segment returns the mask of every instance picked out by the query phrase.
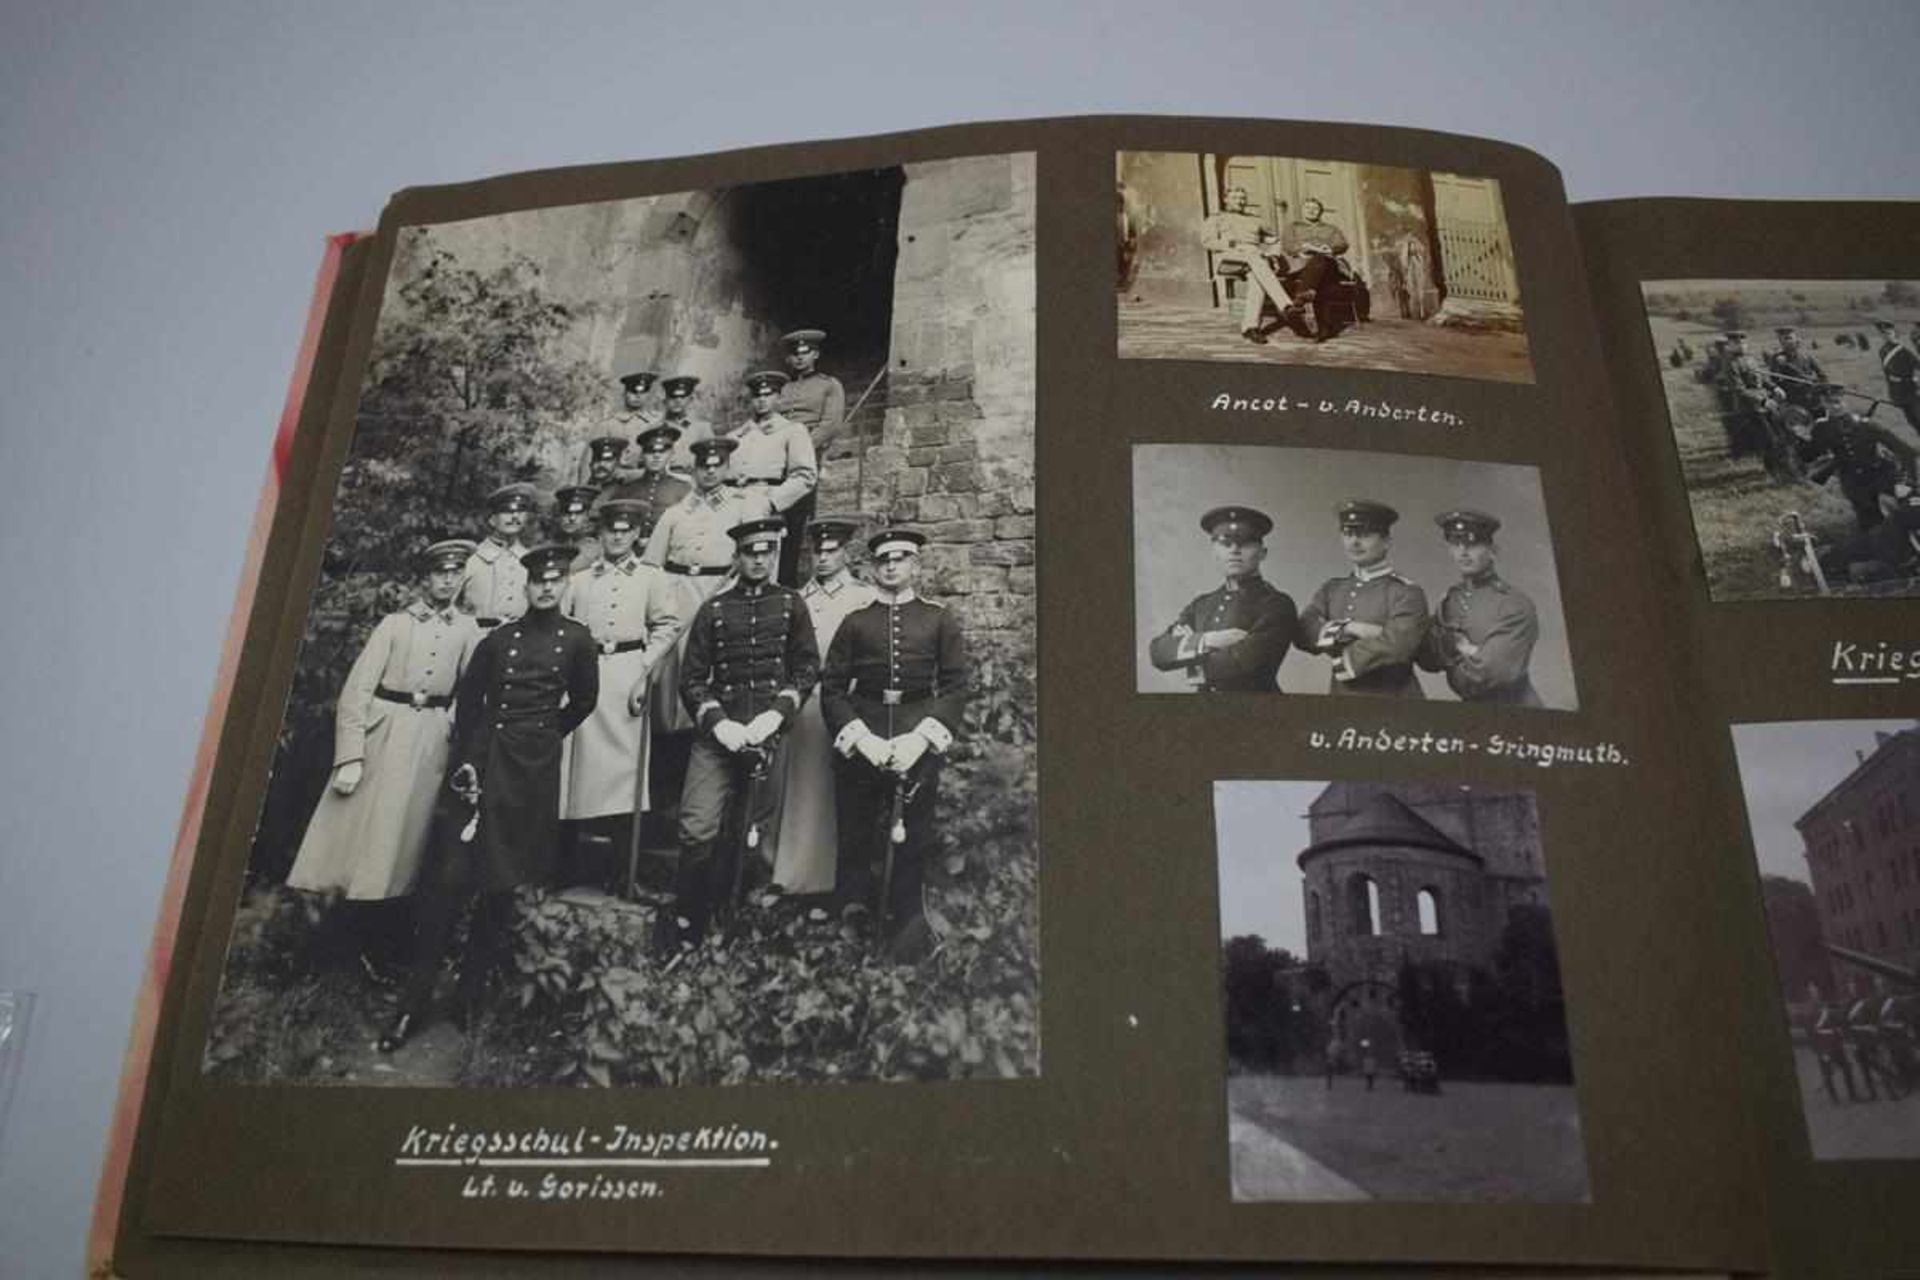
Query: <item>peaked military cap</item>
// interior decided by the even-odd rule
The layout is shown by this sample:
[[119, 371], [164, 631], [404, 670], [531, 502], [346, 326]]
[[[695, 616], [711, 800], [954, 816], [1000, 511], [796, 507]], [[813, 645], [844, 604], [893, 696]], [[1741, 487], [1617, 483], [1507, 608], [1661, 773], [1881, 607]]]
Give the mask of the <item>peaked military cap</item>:
[[746, 521], [731, 527], [728, 532], [735, 542], [738, 552], [751, 553], [766, 551], [777, 547], [782, 539], [786, 525], [783, 517], [769, 516]]
[[624, 451], [627, 442], [624, 437], [609, 434], [596, 437], [589, 441], [590, 457], [596, 461], [618, 459]]
[[637, 390], [644, 392], [650, 389], [658, 379], [657, 373], [643, 370], [630, 372], [620, 375], [618, 380], [624, 388], [630, 391]]
[[526, 568], [530, 581], [547, 582], [564, 579], [577, 553], [577, 547], [561, 544], [542, 544], [526, 552], [521, 558], [521, 563]]
[[1881, 329], [1891, 331], [1897, 329], [1895, 322], [1886, 318], [1876, 318], [1873, 322], [1875, 326]]
[[643, 431], [636, 437], [636, 441], [643, 451], [669, 448], [676, 443], [683, 433], [679, 428], [666, 424], [660, 424]]
[[463, 568], [469, 558], [477, 548], [477, 543], [463, 539], [447, 539], [433, 543], [426, 549], [424, 556], [430, 569]]
[[697, 462], [707, 462], [717, 460], [724, 462], [738, 446], [739, 442], [731, 437], [710, 437], [692, 443], [689, 448]]
[[561, 513], [574, 514], [584, 512], [590, 508], [599, 491], [596, 487], [583, 485], [561, 487], [555, 494], [557, 508]]
[[1796, 336], [1798, 332], [1796, 326], [1776, 326], [1774, 331], [1778, 337], [1782, 338]]
[[1725, 346], [1728, 340], [1727, 336], [1723, 334], [1713, 338], [1710, 345], [1714, 347], [1721, 347]]
[[857, 518], [831, 515], [816, 518], [807, 524], [806, 533], [815, 546], [824, 549], [833, 549], [844, 545], [858, 529], [860, 522]]
[[606, 528], [615, 530], [639, 527], [643, 521], [647, 508], [646, 504], [636, 499], [622, 498], [610, 498], [598, 506], [596, 513], [599, 523]]
[[825, 341], [827, 334], [823, 329], [803, 328], [784, 334], [780, 339], [781, 343], [795, 350], [817, 349]]
[[695, 375], [675, 375], [662, 380], [661, 385], [665, 394], [669, 396], [691, 395], [701, 380]]
[[1264, 513], [1250, 507], [1230, 505], [1212, 508], [1199, 519], [1202, 530], [1212, 537], [1226, 537], [1235, 542], [1252, 542], [1262, 540], [1273, 529], [1273, 520]]
[[868, 539], [868, 547], [873, 557], [878, 560], [886, 560], [908, 555], [917, 555], [927, 542], [926, 536], [918, 531], [901, 528], [893, 528], [880, 531]]
[[753, 371], [744, 376], [743, 383], [752, 394], [762, 394], [769, 391], [777, 391], [786, 385], [789, 380], [788, 375], [779, 371]]
[[1398, 519], [1400, 514], [1393, 508], [1377, 501], [1363, 499], [1349, 499], [1339, 504], [1335, 509], [1342, 532], [1388, 532]]
[[1450, 543], [1457, 542], [1483, 543], [1490, 541], [1493, 533], [1501, 527], [1501, 521], [1495, 516], [1473, 509], [1454, 509], [1435, 516], [1435, 522], [1442, 531], [1444, 540]]
[[538, 492], [532, 484], [524, 482], [513, 482], [499, 487], [490, 493], [487, 500], [489, 510], [496, 513], [503, 512], [532, 510], [537, 504]]
[[1730, 341], [1744, 341], [1748, 336], [1745, 331], [1729, 329], [1725, 332], [1724, 337]]

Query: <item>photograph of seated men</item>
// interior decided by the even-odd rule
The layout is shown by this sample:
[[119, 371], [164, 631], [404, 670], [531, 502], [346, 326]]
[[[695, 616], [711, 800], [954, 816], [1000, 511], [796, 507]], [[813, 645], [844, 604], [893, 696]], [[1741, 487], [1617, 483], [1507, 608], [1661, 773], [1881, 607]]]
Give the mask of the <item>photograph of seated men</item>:
[[1212, 153], [1122, 152], [1116, 156], [1119, 240], [1117, 259], [1118, 353], [1125, 358], [1224, 360], [1384, 369], [1512, 382], [1533, 382], [1520, 287], [1498, 180], [1344, 161]]
[[1578, 704], [1538, 471], [1528, 467], [1373, 453], [1260, 446], [1140, 445], [1134, 447], [1137, 690], [1144, 693], [1302, 693], [1446, 700], [1497, 706], [1575, 709]]

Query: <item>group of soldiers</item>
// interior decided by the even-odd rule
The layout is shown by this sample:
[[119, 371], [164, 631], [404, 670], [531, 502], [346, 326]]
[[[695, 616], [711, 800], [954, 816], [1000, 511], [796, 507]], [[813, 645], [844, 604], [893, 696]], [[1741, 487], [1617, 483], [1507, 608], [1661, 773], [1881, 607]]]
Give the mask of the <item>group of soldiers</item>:
[[[1731, 458], [1759, 455], [1769, 477], [1781, 485], [1820, 485], [1834, 480], [1855, 514], [1855, 534], [1824, 548], [1813, 548], [1802, 525], [1784, 531], [1781, 543], [1788, 578], [1797, 559], [1819, 570], [1819, 577], [1871, 577], [1904, 572], [1916, 558], [1915, 534], [1920, 534], [1920, 450], [1872, 418], [1880, 403], [1893, 404], [1920, 438], [1920, 322], [1909, 342], [1903, 342], [1893, 321], [1880, 318], [1878, 355], [1886, 385], [1885, 396], [1869, 396], [1831, 380], [1793, 326], [1776, 328], [1777, 347], [1762, 358], [1748, 353], [1746, 333], [1733, 329], [1715, 339], [1694, 377], [1713, 389]], [[1867, 403], [1865, 415], [1847, 409], [1849, 398]], [[1677, 347], [1672, 355], [1688, 361], [1692, 354]]]
[[[422, 1025], [459, 919], [472, 908], [456, 1021], [475, 1009], [508, 941], [516, 888], [604, 879], [608, 851], [625, 852], [629, 886], [647, 824], [676, 848], [671, 896], [657, 914], [652, 947], [667, 965], [691, 950], [747, 890], [783, 893], [899, 962], [915, 962], [931, 946], [920, 893], [942, 760], [960, 732], [969, 671], [958, 619], [915, 591], [924, 534], [884, 527], [867, 538], [873, 581], [857, 578], [848, 562], [864, 523], [855, 517], [808, 517], [817, 480], [815, 444], [844, 423], [844, 391], [814, 367], [824, 332], [802, 329], [783, 338], [794, 377], [760, 370], [743, 377], [750, 415], [727, 434], [688, 414], [695, 378], [623, 375], [623, 412], [586, 445], [571, 480], [553, 494], [554, 539], [528, 545], [542, 499], [532, 484], [510, 483], [492, 492], [484, 540], [445, 539], [426, 549], [421, 598], [379, 622], [348, 675], [337, 708], [333, 771], [286, 881], [292, 888], [341, 894], [358, 917], [362, 965], [377, 984], [402, 987], [397, 1011], [378, 1047], [395, 1050]], [[666, 391], [666, 412], [649, 414], [644, 397], [657, 381]], [[807, 582], [798, 582], [800, 542], [812, 546]]]
[[1380, 501], [1353, 498], [1336, 506], [1340, 541], [1351, 570], [1322, 584], [1303, 610], [1261, 575], [1273, 519], [1249, 506], [1223, 506], [1207, 511], [1199, 521], [1222, 571], [1222, 585], [1194, 599], [1149, 645], [1149, 659], [1158, 670], [1179, 671], [1199, 691], [1277, 693], [1279, 667], [1293, 648], [1328, 663], [1329, 693], [1424, 697], [1415, 668], [1443, 674], [1451, 690], [1465, 702], [1536, 707], [1543, 705], [1530, 677], [1530, 658], [1540, 630], [1536, 608], [1528, 596], [1504, 580], [1497, 570], [1499, 517], [1473, 509], [1448, 510], [1433, 517], [1460, 576], [1433, 610], [1422, 588], [1396, 571], [1390, 561], [1397, 510]]
[[1245, 290], [1239, 322], [1241, 335], [1252, 343], [1266, 345], [1270, 331], [1264, 316], [1269, 309], [1279, 316], [1279, 325], [1308, 341], [1323, 342], [1336, 335], [1347, 321], [1367, 321], [1370, 305], [1367, 286], [1343, 259], [1351, 246], [1343, 229], [1325, 218], [1323, 202], [1311, 197], [1302, 202], [1301, 215], [1276, 236], [1253, 210], [1245, 187], [1229, 189], [1222, 209], [1208, 217], [1202, 231], [1202, 246], [1213, 254], [1215, 274], [1237, 278]]
[[1920, 996], [1890, 992], [1878, 984], [1850, 999], [1821, 1000], [1817, 984], [1810, 987], [1810, 1023], [1805, 1027], [1820, 1070], [1823, 1089], [1835, 1105], [1842, 1101], [1836, 1080], [1845, 1086], [1846, 1102], [1897, 1100], [1920, 1087], [1920, 1028], [1912, 1021]]

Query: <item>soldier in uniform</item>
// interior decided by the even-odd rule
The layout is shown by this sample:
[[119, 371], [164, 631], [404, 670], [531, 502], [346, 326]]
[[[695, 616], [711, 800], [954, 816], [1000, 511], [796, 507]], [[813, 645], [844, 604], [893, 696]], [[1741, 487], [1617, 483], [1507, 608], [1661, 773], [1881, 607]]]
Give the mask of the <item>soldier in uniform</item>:
[[1881, 319], [1874, 321], [1881, 341], [1877, 354], [1886, 380], [1888, 401], [1901, 411], [1910, 427], [1920, 433], [1920, 354], [1899, 340], [1896, 326], [1891, 320]]
[[1243, 187], [1229, 189], [1224, 208], [1208, 217], [1201, 231], [1202, 246], [1214, 254], [1217, 263], [1235, 263], [1245, 267], [1247, 291], [1240, 319], [1240, 333], [1251, 342], [1264, 344], [1268, 341], [1262, 325], [1262, 309], [1270, 301], [1290, 326], [1304, 335], [1306, 331], [1299, 309], [1294, 307], [1270, 260], [1280, 252], [1277, 238], [1251, 210], [1248, 194]]
[[664, 570], [676, 587], [675, 611], [683, 626], [676, 647], [666, 655], [654, 679], [652, 759], [650, 788], [662, 809], [677, 806], [682, 792], [695, 724], [679, 697], [679, 672], [688, 641], [690, 621], [702, 603], [721, 589], [735, 563], [735, 545], [729, 531], [743, 522], [774, 513], [764, 490], [734, 488], [727, 484], [729, 460], [739, 445], [730, 436], [699, 440], [693, 447], [695, 462], [693, 490], [660, 514], [649, 536], [642, 559]]
[[[641, 432], [660, 422], [660, 415], [648, 406], [648, 396], [658, 377], [657, 373], [642, 370], [620, 375], [622, 408], [600, 422], [601, 436], [590, 442], [577, 456], [569, 476], [571, 483], [589, 483], [603, 488], [617, 479], [631, 478], [627, 473], [637, 469], [637, 461], [630, 448], [631, 443]], [[608, 436], [619, 439], [621, 449], [614, 455], [612, 468], [596, 476], [593, 471], [593, 446]]]
[[1319, 292], [1340, 279], [1339, 257], [1348, 252], [1350, 246], [1347, 236], [1339, 226], [1324, 219], [1324, 206], [1318, 198], [1308, 197], [1301, 204], [1301, 218], [1289, 223], [1281, 234], [1281, 247], [1295, 267], [1288, 280], [1294, 304], [1312, 302]]
[[382, 1053], [398, 1049], [424, 1021], [441, 961], [463, 909], [477, 896], [465, 959], [460, 968], [463, 1015], [474, 1014], [488, 973], [509, 944], [513, 889], [546, 880], [557, 844], [563, 741], [593, 713], [599, 693], [597, 650], [585, 626], [563, 616], [558, 608], [574, 549], [546, 544], [523, 555], [528, 612], [488, 633], [476, 646], [458, 688], [449, 777], [441, 792], [420, 889], [419, 925], [412, 964], [395, 1018], [377, 1044]]
[[1847, 1001], [1840, 999], [1822, 1004], [1812, 1030], [1812, 1041], [1824, 1088], [1833, 1102], [1840, 1103], [1840, 1097], [1832, 1082], [1837, 1074], [1844, 1083], [1848, 1102], [1858, 1102], [1860, 1098], [1846, 1042]]
[[1269, 585], [1259, 570], [1267, 552], [1264, 540], [1274, 524], [1266, 514], [1248, 507], [1224, 506], [1207, 511], [1199, 520], [1223, 572], [1224, 584], [1190, 601], [1168, 628], [1150, 641], [1149, 659], [1158, 670], [1182, 670], [1189, 684], [1198, 691], [1278, 693], [1277, 672], [1290, 647], [1299, 620], [1291, 597]]
[[1780, 326], [1775, 329], [1779, 345], [1778, 349], [1767, 356], [1766, 364], [1786, 401], [1812, 413], [1819, 410], [1819, 387], [1828, 380], [1819, 363], [1804, 347], [1796, 329], [1790, 326]]
[[644, 453], [646, 446], [644, 437], [659, 426], [672, 427], [677, 434], [671, 443], [671, 469], [689, 473], [693, 463], [692, 445], [699, 441], [712, 438], [715, 433], [709, 420], [691, 416], [692, 399], [701, 379], [691, 375], [676, 375], [662, 380], [665, 412], [657, 426], [640, 432], [637, 438]]
[[[789, 894], [818, 894], [834, 889], [838, 844], [830, 739], [819, 701], [803, 706], [789, 735], [784, 799], [775, 831], [773, 883]], [[824, 516], [811, 522], [807, 530], [813, 546], [812, 576], [800, 592], [821, 651], [828, 651], [845, 617], [875, 600], [875, 588], [855, 576], [847, 564], [847, 545], [859, 526], [856, 519]]]
[[1498, 551], [1492, 537], [1502, 523], [1492, 515], [1469, 509], [1456, 509], [1434, 517], [1462, 579], [1448, 590], [1431, 622], [1417, 661], [1421, 669], [1444, 673], [1449, 686], [1464, 702], [1535, 707], [1543, 705], [1529, 677], [1529, 661], [1540, 630], [1533, 601], [1501, 579], [1495, 566]]
[[[748, 868], [734, 868], [733, 859], [762, 856], [755, 837], [779, 810], [785, 746], [782, 731], [802, 707], [818, 682], [819, 656], [809, 616], [796, 592], [771, 580], [786, 522], [776, 515], [737, 523], [730, 532], [738, 548], [735, 580], [701, 605], [692, 619], [679, 679], [681, 701], [698, 726], [686, 774], [679, 815], [680, 855], [672, 910], [662, 916], [657, 941], [663, 952], [697, 945], [736, 875], [744, 877]], [[742, 848], [715, 850], [728, 812], [738, 799], [744, 802]]]
[[891, 880], [886, 882], [881, 941], [894, 961], [913, 962], [923, 957], [932, 942], [921, 905], [925, 863], [933, 852], [933, 828], [941, 763], [962, 731], [969, 670], [960, 621], [950, 610], [919, 597], [915, 589], [924, 534], [894, 528], [868, 540], [875, 568], [876, 601], [846, 616], [834, 638], [822, 674], [822, 710], [835, 755], [839, 855], [835, 891], [851, 924], [880, 899], [876, 887], [891, 856]]
[[522, 561], [528, 550], [521, 537], [534, 513], [538, 495], [531, 483], [511, 483], [498, 488], [489, 495], [489, 531], [467, 560], [457, 604], [472, 615], [483, 632], [492, 630], [504, 622], [519, 618], [526, 610], [526, 573]]
[[827, 445], [842, 434], [845, 425], [846, 399], [844, 388], [839, 379], [821, 372], [817, 368], [821, 347], [828, 335], [822, 329], [800, 329], [784, 334], [780, 340], [786, 349], [785, 361], [790, 372], [790, 380], [779, 392], [778, 411], [807, 429], [814, 443], [816, 455], [823, 454]]
[[593, 532], [593, 503], [600, 490], [588, 485], [564, 486], [555, 492], [554, 523], [557, 543], [576, 546], [576, 559], [572, 567], [576, 571], [589, 566], [600, 557], [599, 540]]
[[693, 490], [691, 479], [669, 468], [680, 437], [679, 428], [664, 423], [642, 432], [637, 441], [641, 451], [642, 470], [634, 479], [613, 484], [606, 497], [639, 502], [640, 515], [639, 542], [644, 548], [661, 514]]
[[741, 488], [760, 489], [787, 523], [788, 532], [781, 548], [778, 581], [787, 586], [797, 583], [798, 543], [812, 507], [811, 501], [817, 484], [817, 464], [813, 441], [804, 427], [777, 411], [778, 396], [788, 381], [786, 375], [775, 371], [756, 371], [745, 376], [744, 383], [749, 396], [750, 418], [731, 435], [739, 447], [732, 461], [732, 483]]
[[593, 713], [570, 739], [564, 818], [571, 822], [590, 825], [619, 851], [627, 851], [635, 816], [648, 810], [649, 688], [661, 661], [675, 646], [680, 628], [673, 583], [661, 569], [642, 562], [634, 547], [645, 514], [641, 504], [631, 499], [609, 499], [598, 510], [603, 549], [593, 565], [570, 575], [561, 605], [562, 613], [586, 626], [598, 652], [600, 696]]
[[387, 969], [403, 961], [407, 897], [412, 891], [426, 844], [436, 790], [445, 773], [453, 691], [480, 634], [472, 619], [452, 607], [473, 542], [447, 539], [427, 548], [425, 593], [405, 608], [380, 620], [348, 672], [336, 709], [332, 775], [306, 830], [286, 883], [293, 889], [343, 894], [353, 908], [363, 945], [360, 964], [375, 981], [388, 982]]
[[1881, 500], [1886, 496], [1905, 497], [1900, 491], [1920, 487], [1920, 453], [1888, 429], [1843, 409], [1840, 384], [1822, 381], [1816, 389], [1817, 416], [1800, 451], [1810, 481], [1818, 483], [1837, 478], [1842, 493], [1854, 510], [1858, 529], [1863, 533], [1878, 527], [1885, 518]]
[[1392, 544], [1391, 529], [1399, 513], [1383, 503], [1355, 498], [1336, 507], [1343, 549], [1353, 567], [1351, 573], [1324, 582], [1301, 615], [1295, 644], [1305, 652], [1331, 659], [1329, 692], [1376, 694], [1419, 698], [1425, 696], [1412, 667], [1424, 641], [1429, 621], [1428, 603], [1422, 589], [1393, 570], [1388, 560]]
[[1792, 477], [1776, 441], [1773, 413], [1781, 397], [1765, 367], [1746, 351], [1746, 333], [1737, 330], [1726, 333], [1727, 349], [1721, 365], [1719, 390], [1728, 415], [1726, 419], [1732, 458], [1758, 453], [1769, 476], [1779, 481]]

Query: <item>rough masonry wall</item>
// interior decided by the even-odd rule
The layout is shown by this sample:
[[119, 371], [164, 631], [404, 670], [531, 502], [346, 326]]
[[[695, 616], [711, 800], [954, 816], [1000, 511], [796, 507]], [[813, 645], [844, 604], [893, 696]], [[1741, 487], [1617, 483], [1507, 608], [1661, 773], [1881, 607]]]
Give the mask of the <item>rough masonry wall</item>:
[[834, 458], [822, 467], [820, 510], [850, 510], [911, 526], [929, 536], [921, 583], [928, 596], [956, 606], [977, 652], [996, 639], [1031, 657], [1035, 613], [1034, 524], [1035, 367], [1034, 164], [1031, 154], [956, 159], [907, 166], [901, 206], [885, 413], [880, 438], [859, 455]]

